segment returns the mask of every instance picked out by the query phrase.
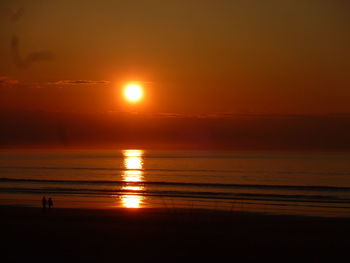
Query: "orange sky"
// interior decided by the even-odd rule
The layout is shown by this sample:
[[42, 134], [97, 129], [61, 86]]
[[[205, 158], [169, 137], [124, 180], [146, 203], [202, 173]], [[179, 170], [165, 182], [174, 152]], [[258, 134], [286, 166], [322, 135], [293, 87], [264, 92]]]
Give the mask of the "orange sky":
[[[349, 15], [350, 7], [347, 1], [336, 0], [302, 1], [289, 0], [251, 1], [198, 1], [194, 0], [164, 1], [158, 0], [121, 1], [63, 0], [59, 1], [19, 0], [3, 0], [0, 4], [0, 109], [23, 109], [55, 111], [87, 111], [91, 112], [126, 111], [161, 113], [204, 114], [237, 113], [252, 114], [311, 114], [350, 113], [349, 64], [350, 58]], [[121, 99], [120, 85], [128, 81], [139, 81], [145, 84], [145, 100], [136, 107], [130, 108]]]

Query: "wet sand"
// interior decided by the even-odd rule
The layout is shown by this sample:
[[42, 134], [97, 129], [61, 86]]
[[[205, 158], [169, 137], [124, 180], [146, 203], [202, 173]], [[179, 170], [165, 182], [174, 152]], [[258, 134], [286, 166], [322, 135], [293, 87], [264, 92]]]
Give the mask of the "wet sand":
[[17, 207], [1, 206], [1, 224], [2, 254], [3, 262], [141, 262], [235, 262], [239, 261], [248, 262], [267, 260], [275, 262], [311, 262], [340, 261], [343, 255], [347, 255], [350, 248], [350, 218], [332, 218], [274, 215], [223, 211], [184, 209], [57, 209], [43, 213], [40, 208]]

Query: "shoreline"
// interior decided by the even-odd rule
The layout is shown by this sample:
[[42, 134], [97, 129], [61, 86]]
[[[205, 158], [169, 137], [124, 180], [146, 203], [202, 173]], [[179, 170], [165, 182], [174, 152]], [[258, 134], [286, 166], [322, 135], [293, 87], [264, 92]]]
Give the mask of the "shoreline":
[[[102, 197], [99, 199], [86, 201], [81, 199], [76, 200], [61, 198], [54, 198], [55, 209], [64, 210], [64, 209], [91, 210], [101, 211], [102, 210], [120, 211], [127, 210], [136, 210], [149, 211], [153, 210], [174, 212], [175, 211], [211, 211], [211, 213], [225, 214], [247, 214], [279, 216], [292, 216], [299, 217], [322, 218], [337, 218], [350, 219], [350, 211], [344, 207], [335, 207], [315, 206], [311, 205], [307, 206], [301, 206], [297, 204], [288, 206], [281, 205], [281, 204], [249, 202], [251, 200], [244, 200], [244, 202], [225, 202], [219, 203], [215, 200], [206, 200], [208, 204], [204, 204], [199, 205], [192, 202], [180, 201], [174, 202], [173, 198], [168, 200], [160, 199], [157, 203], [155, 198], [153, 201], [148, 200], [148, 202], [136, 207], [131, 206], [129, 207], [119, 199], [117, 201]], [[0, 207], [10, 207], [40, 209], [41, 205], [41, 197], [28, 199], [30, 198], [14, 199], [11, 194], [9, 198], [0, 198]]]

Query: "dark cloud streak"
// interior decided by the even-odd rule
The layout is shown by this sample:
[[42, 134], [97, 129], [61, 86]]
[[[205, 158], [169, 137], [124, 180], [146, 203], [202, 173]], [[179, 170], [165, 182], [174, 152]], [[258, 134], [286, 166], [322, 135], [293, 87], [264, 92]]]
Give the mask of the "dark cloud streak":
[[110, 84], [110, 81], [102, 80], [62, 80], [58, 81], [48, 83], [50, 84], [55, 85], [106, 85]]
[[11, 79], [5, 76], [0, 76], [0, 87], [12, 87], [12, 86], [17, 84], [20, 82], [17, 80]]

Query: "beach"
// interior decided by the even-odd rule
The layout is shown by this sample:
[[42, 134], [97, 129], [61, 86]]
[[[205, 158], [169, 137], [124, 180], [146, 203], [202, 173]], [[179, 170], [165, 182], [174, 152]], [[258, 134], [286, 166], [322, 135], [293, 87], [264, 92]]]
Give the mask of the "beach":
[[342, 255], [346, 255], [349, 246], [350, 222], [349, 218], [296, 216], [290, 215], [273, 215], [258, 213], [196, 209], [160, 209], [69, 209], [57, 208], [44, 212], [40, 208], [30, 207], [0, 206], [1, 215], [2, 253], [3, 262], [125, 262], [226, 262], [267, 260], [277, 262], [291, 262], [300, 261], [304, 262], [339, 261]]

